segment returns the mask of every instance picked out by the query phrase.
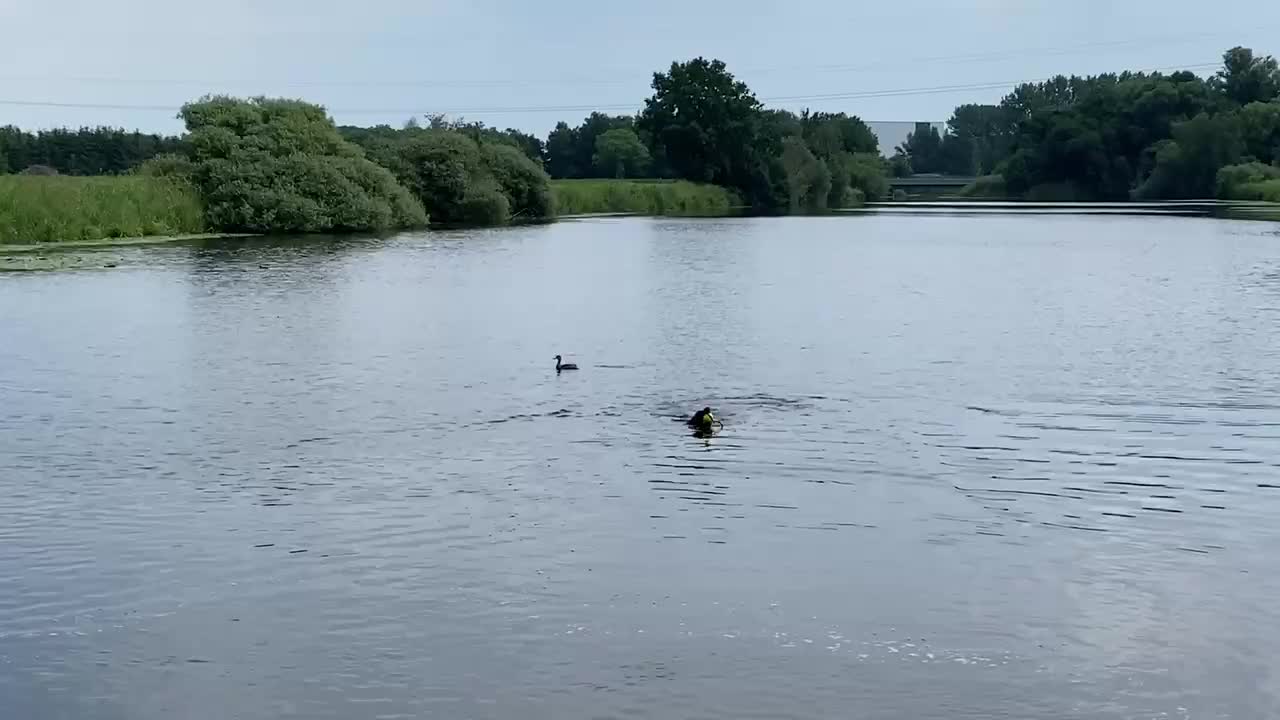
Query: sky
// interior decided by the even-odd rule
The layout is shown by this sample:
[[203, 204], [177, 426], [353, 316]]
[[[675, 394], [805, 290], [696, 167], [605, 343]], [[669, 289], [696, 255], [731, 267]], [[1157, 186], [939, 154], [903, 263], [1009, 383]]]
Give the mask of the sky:
[[1189, 69], [1210, 74], [1226, 48], [1244, 44], [1263, 54], [1280, 54], [1280, 3], [1273, 0], [1085, 0], [1046, 2], [1039, 0], [810, 0], [804, 3], [755, 0], [646, 0], [642, 2], [490, 0], [200, 0], [0, 0], [0, 123], [32, 129], [59, 126], [108, 125], [171, 133], [182, 131], [175, 111], [185, 101], [210, 93], [297, 97], [323, 104], [340, 124], [402, 124], [411, 117], [436, 112], [544, 135], [561, 119], [576, 125], [592, 108], [619, 114], [640, 109], [654, 72], [698, 55], [722, 59], [770, 107], [849, 112], [870, 121], [944, 121], [957, 103], [997, 101], [1014, 84], [1060, 74], [1086, 74], [1127, 69]]

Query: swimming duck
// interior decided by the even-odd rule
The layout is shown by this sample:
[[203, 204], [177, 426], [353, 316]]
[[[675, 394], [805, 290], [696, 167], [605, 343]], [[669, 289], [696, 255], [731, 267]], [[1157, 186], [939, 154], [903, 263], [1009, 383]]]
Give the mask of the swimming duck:
[[562, 363], [562, 356], [558, 355], [555, 356], [557, 372], [566, 371], [575, 371], [579, 369], [577, 364], [569, 363]]

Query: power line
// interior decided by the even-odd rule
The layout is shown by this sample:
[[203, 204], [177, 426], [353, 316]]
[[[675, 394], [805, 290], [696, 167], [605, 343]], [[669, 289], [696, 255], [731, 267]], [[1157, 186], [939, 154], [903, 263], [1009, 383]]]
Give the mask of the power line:
[[[778, 96], [761, 98], [762, 103], [782, 103], [789, 104], [830, 100], [846, 100], [914, 96], [1010, 88], [1029, 83], [1045, 82], [1049, 77], [1027, 80], [1010, 80], [927, 87], [889, 89], [789, 96]], [[382, 108], [378, 109], [328, 108], [331, 113], [346, 115], [397, 115], [402, 116], [435, 113], [450, 115], [484, 115], [559, 112], [586, 112], [608, 110], [636, 110], [640, 103], [621, 104], [559, 105], [491, 107], [443, 109], [435, 108]], [[91, 103], [0, 99], [0, 106], [176, 112], [180, 107], [172, 105]], [[1216, 62], [1150, 68], [1148, 72], [1206, 69], [1219, 66]]]
[[[742, 68], [737, 75], [763, 75], [794, 72], [852, 72], [926, 64], [975, 62], [1043, 56], [1052, 57], [1111, 48], [1138, 48], [1215, 37], [1238, 37], [1243, 33], [1203, 32], [1108, 41], [1094, 41], [1048, 48], [1032, 48], [930, 56], [902, 57], [857, 64], [825, 64]], [[652, 71], [627, 70], [621, 72], [635, 79], [568, 77], [564, 76], [523, 78], [387, 80], [379, 79], [326, 80], [285, 80], [265, 81], [266, 84], [282, 87], [376, 87], [399, 88], [415, 87], [476, 88], [513, 86], [574, 85], [621, 86], [647, 81]], [[1, 79], [47, 82], [59, 81], [95, 84], [148, 85], [166, 85], [196, 87], [236, 86], [245, 82], [221, 79], [173, 78], [134, 78], [72, 75], [66, 76], [2, 74]], [[1258, 33], [1274, 29], [1266, 26], [1248, 28], [1249, 33]]]

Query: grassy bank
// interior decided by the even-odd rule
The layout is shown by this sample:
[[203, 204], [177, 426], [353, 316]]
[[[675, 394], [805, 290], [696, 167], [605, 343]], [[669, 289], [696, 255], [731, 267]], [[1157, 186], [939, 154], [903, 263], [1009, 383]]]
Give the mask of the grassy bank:
[[132, 238], [148, 236], [169, 236], [198, 233], [204, 229], [202, 204], [194, 191], [180, 184], [163, 179], [137, 176], [88, 177], [0, 176], [0, 245], [87, 241], [111, 238]]
[[735, 193], [723, 187], [680, 181], [624, 180], [553, 180], [552, 189], [559, 216], [602, 213], [632, 213], [648, 215], [683, 216], [720, 216], [729, 214], [742, 203]]

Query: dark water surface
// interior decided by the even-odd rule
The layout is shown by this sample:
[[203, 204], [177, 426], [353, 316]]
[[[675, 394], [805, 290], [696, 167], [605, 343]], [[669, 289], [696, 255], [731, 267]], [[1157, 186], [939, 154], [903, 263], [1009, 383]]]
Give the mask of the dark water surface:
[[[1260, 718], [1280, 715], [1280, 241], [1275, 224], [1186, 218], [877, 216], [716, 221], [608, 220], [489, 232], [403, 236], [383, 241], [256, 242], [122, 251], [116, 270], [7, 274], [0, 287], [0, 717], [130, 720], [324, 718]], [[728, 427], [709, 443], [689, 437], [675, 418], [710, 403]], [[582, 372], [554, 374], [555, 353], [581, 363]]]

